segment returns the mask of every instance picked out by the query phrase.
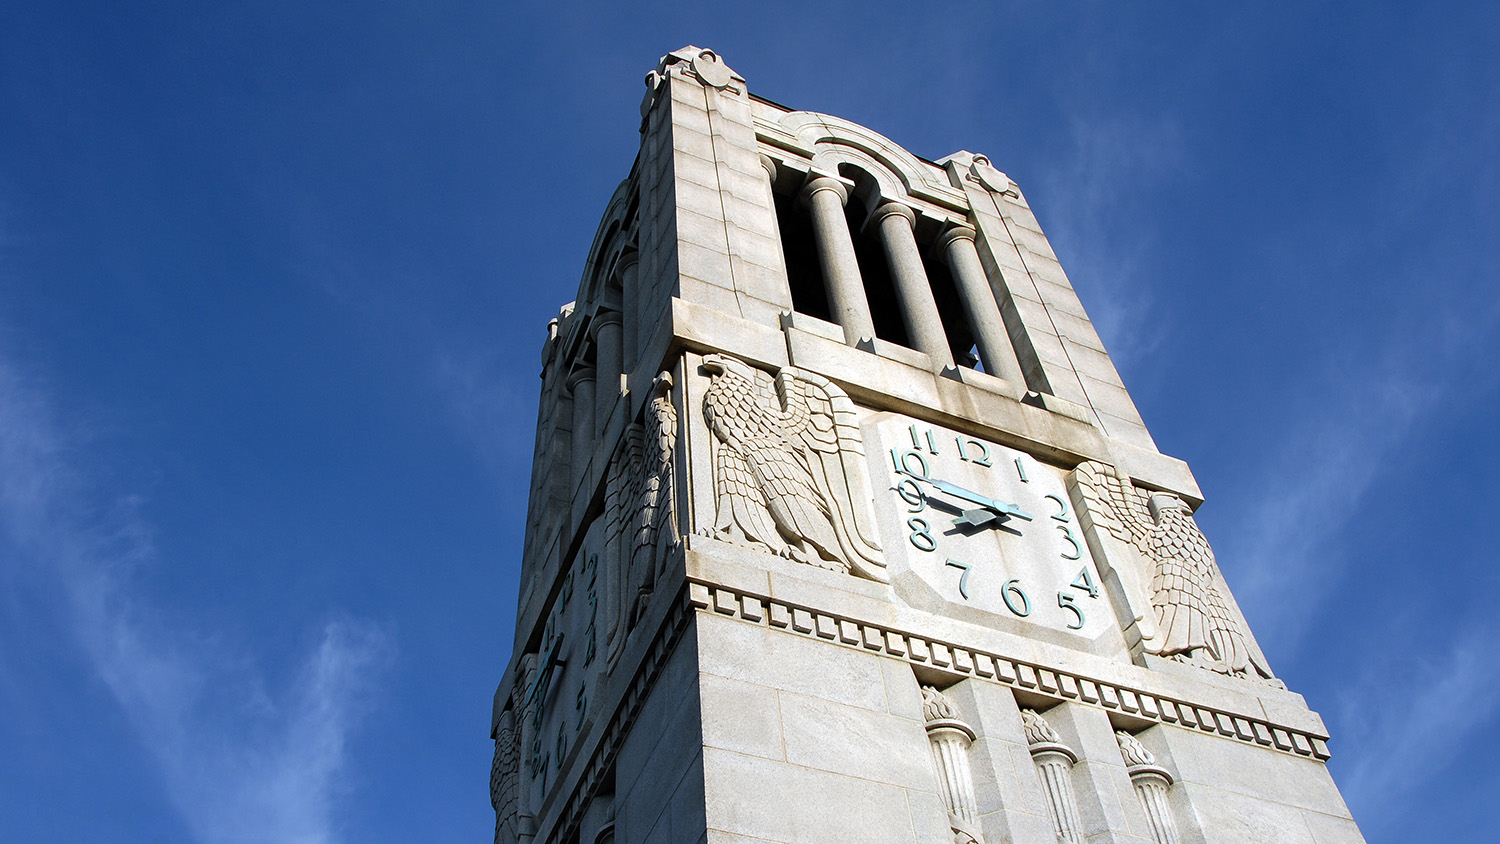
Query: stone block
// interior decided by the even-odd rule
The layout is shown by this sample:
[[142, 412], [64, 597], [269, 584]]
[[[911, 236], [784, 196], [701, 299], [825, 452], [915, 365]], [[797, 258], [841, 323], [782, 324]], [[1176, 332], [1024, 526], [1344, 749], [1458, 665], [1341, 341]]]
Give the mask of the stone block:
[[705, 782], [708, 801], [707, 828], [787, 844], [904, 844], [917, 842], [905, 789], [818, 770], [706, 748], [704, 755]]
[[677, 232], [679, 242], [687, 241], [715, 252], [729, 254], [729, 242], [724, 221], [720, 218], [707, 216], [685, 208], [678, 209]]
[[1117, 383], [1110, 383], [1093, 378], [1087, 375], [1081, 375], [1082, 386], [1089, 399], [1089, 405], [1099, 412], [1130, 421], [1140, 419], [1137, 410], [1127, 391]]
[[1350, 818], [1333, 816], [1311, 812], [1303, 812], [1303, 819], [1317, 844], [1364, 844], [1365, 840], [1356, 823]]
[[1155, 450], [1157, 446], [1142, 422], [1132, 419], [1126, 419], [1099, 411], [1095, 411], [1104, 432], [1113, 441], [1130, 445], [1140, 449]]
[[937, 785], [931, 765], [930, 751], [923, 727], [918, 722], [877, 711], [790, 692], [779, 694], [782, 727], [785, 739], [786, 761], [801, 766], [911, 789], [936, 791]]
[[1186, 786], [1212, 786], [1215, 792], [1240, 795], [1248, 800], [1347, 818], [1348, 812], [1326, 768], [1321, 762], [1280, 752], [1255, 744], [1164, 725], [1150, 731], [1151, 742], [1146, 745], [1170, 766]]
[[672, 134], [671, 142], [674, 153], [673, 160], [673, 168], [677, 178], [687, 178], [699, 184], [716, 189], [720, 186], [716, 163], [714, 139], [710, 135], [680, 128]]
[[[711, 277], [715, 275], [728, 279], [728, 256], [695, 251], [693, 266], [684, 266], [679, 277], [677, 295], [679, 300], [691, 302], [706, 310], [714, 311], [725, 316], [738, 317], [740, 313], [738, 296], [732, 289], [705, 281], [699, 274]], [[710, 262], [722, 263], [723, 274], [716, 274]]]
[[782, 691], [787, 691], [859, 708], [884, 712], [887, 706], [879, 656], [815, 639], [791, 635], [772, 629], [716, 617], [701, 616], [697, 626], [699, 648], [704, 672]]

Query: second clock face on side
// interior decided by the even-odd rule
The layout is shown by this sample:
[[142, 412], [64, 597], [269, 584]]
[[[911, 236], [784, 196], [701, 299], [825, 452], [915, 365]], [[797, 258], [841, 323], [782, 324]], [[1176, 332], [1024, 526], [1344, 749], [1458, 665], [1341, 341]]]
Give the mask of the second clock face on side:
[[1067, 493], [1063, 469], [1041, 462], [1026, 453], [893, 413], [877, 413], [863, 425], [873, 495], [882, 530], [881, 539], [897, 594], [913, 606], [1015, 630], [1035, 625], [1072, 636], [1095, 640], [1119, 630]]

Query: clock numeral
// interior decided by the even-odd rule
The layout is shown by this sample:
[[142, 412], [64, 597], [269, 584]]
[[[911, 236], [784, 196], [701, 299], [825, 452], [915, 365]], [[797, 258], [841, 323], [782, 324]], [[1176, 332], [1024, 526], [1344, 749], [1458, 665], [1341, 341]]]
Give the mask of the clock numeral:
[[934, 455], [938, 454], [933, 433], [930, 429], [926, 430], [922, 436], [919, 435], [916, 425], [910, 425], [909, 430], [914, 449], [920, 450], [925, 446], [928, 452]]
[[1097, 598], [1098, 594], [1098, 588], [1093, 579], [1088, 567], [1086, 566], [1080, 570], [1078, 575], [1070, 585], [1073, 588], [1081, 589], [1087, 592], [1090, 598]]
[[1054, 494], [1048, 494], [1043, 497], [1052, 501], [1058, 506], [1058, 513], [1051, 514], [1051, 518], [1062, 522], [1066, 522], [1070, 521], [1068, 507], [1066, 501], [1059, 496]]
[[[896, 472], [920, 479], [926, 479], [929, 475], [928, 466], [924, 456], [919, 451], [911, 450], [903, 452], [892, 448], [891, 454], [893, 461], [893, 466]], [[914, 461], [919, 471], [913, 471], [911, 465]]]
[[1071, 593], [1059, 591], [1058, 596], [1058, 603], [1059, 607], [1071, 611], [1076, 617], [1076, 624], [1069, 624], [1066, 628], [1074, 630], [1081, 629], [1085, 623], [1085, 616], [1083, 610], [1074, 602], [1075, 598]]
[[541, 748], [541, 739], [539, 735], [533, 738], [531, 745], [531, 752], [527, 762], [531, 778], [545, 780], [549, 757]]
[[586, 691], [586, 685], [580, 685], [576, 701], [575, 708], [578, 714], [578, 722], [581, 727], [583, 720], [583, 716], [587, 710], [587, 705], [588, 701]]
[[[1018, 617], [1027, 617], [1031, 611], [1029, 600], [1024, 591], [1020, 588], [1018, 579], [1013, 578], [1006, 581], [1002, 588], [1002, 597], [1008, 609]], [[1020, 607], [1016, 606], [1019, 600]]]
[[1081, 559], [1081, 553], [1082, 549], [1076, 538], [1072, 535], [1069, 525], [1057, 525], [1056, 527], [1063, 532], [1065, 540], [1072, 546], [1072, 553], [1061, 553], [1062, 559], [1073, 561]]
[[945, 565], [961, 569], [962, 573], [959, 580], [959, 590], [960, 594], [965, 600], [969, 600], [968, 585], [968, 581], [971, 570], [971, 565], [957, 561], [950, 558], [946, 561]]
[[898, 495], [910, 508], [909, 512], [914, 513], [923, 511], [926, 507], [926, 497], [918, 484], [913, 479], [903, 479], [895, 488]]
[[563, 581], [559, 601], [559, 608], [566, 607], [570, 599], [573, 592], [574, 582], [574, 571], [570, 569], [566, 574]]
[[567, 737], [565, 731], [565, 725], [559, 724], [555, 745], [556, 754], [561, 764], [565, 757], [565, 753], [567, 745]]
[[912, 532], [909, 536], [909, 540], [913, 546], [922, 551], [929, 552], [936, 550], [936, 542], [930, 531], [930, 525], [926, 520], [919, 517], [911, 517], [907, 523]]
[[[961, 460], [972, 463], [978, 466], [987, 468], [991, 466], [989, 449], [985, 443], [971, 438], [960, 437], [955, 437], [958, 453]], [[970, 447], [977, 447], [980, 453], [978, 457], [973, 456], [965, 446], [966, 441]]]

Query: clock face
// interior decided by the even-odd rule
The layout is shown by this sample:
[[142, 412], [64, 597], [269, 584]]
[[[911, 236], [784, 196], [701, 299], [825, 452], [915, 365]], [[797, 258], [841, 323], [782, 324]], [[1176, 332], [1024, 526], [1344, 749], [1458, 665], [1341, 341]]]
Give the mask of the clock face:
[[524, 726], [523, 769], [529, 780], [535, 806], [556, 784], [558, 771], [575, 741], [588, 712], [590, 678], [601, 664], [601, 639], [596, 626], [598, 603], [598, 556], [585, 547], [577, 556], [574, 567], [567, 571], [548, 611], [531, 681], [523, 696], [523, 712], [528, 717]]
[[905, 602], [922, 609], [1026, 633], [1035, 632], [1037, 626], [1071, 637], [1096, 639], [1119, 629], [1066, 491], [1065, 470], [1036, 460], [1030, 454], [893, 413], [876, 413], [862, 426], [883, 547], [895, 591]]

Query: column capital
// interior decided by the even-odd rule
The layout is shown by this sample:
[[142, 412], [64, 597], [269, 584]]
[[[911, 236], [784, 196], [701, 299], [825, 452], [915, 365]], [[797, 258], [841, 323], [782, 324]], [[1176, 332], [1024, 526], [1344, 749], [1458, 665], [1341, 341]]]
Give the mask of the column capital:
[[762, 152], [758, 157], [760, 163], [767, 175], [769, 180], [774, 184], [778, 174], [778, 168], [776, 162], [771, 158]]
[[975, 241], [977, 234], [975, 229], [966, 225], [958, 224], [949, 227], [937, 238], [936, 243], [940, 250], [946, 251], [950, 243], [957, 240], [967, 240], [971, 242]]
[[1077, 763], [1078, 757], [1074, 751], [1064, 744], [1053, 742], [1042, 742], [1029, 745], [1030, 753], [1035, 761], [1044, 762], [1053, 759], [1063, 760], [1070, 766]]
[[596, 377], [596, 371], [592, 365], [581, 365], [570, 371], [565, 380], [566, 385], [570, 391], [575, 392], [578, 386], [584, 382], [588, 382], [592, 383]]
[[616, 267], [618, 270], [622, 271], [639, 263], [639, 253], [637, 249], [632, 246], [622, 250], [617, 260]]
[[600, 308], [596, 313], [588, 329], [589, 336], [597, 342], [599, 332], [610, 326], [619, 326], [622, 322], [623, 318], [620, 312], [612, 309]]
[[1135, 765], [1127, 768], [1127, 773], [1133, 784], [1139, 784], [1143, 782], [1159, 782], [1164, 787], [1169, 787], [1174, 783], [1171, 775], [1165, 768], [1155, 765]]
[[887, 216], [896, 215], [903, 217], [907, 222], [909, 226], [915, 226], [916, 214], [911, 208], [903, 203], [895, 201], [887, 201], [875, 208], [870, 214], [868, 223], [875, 226], [879, 226]]
[[815, 194], [821, 191], [830, 191], [837, 196], [841, 205], [847, 202], [849, 195], [849, 189], [840, 179], [830, 176], [815, 176], [804, 187], [798, 197], [804, 201], [810, 201]]

